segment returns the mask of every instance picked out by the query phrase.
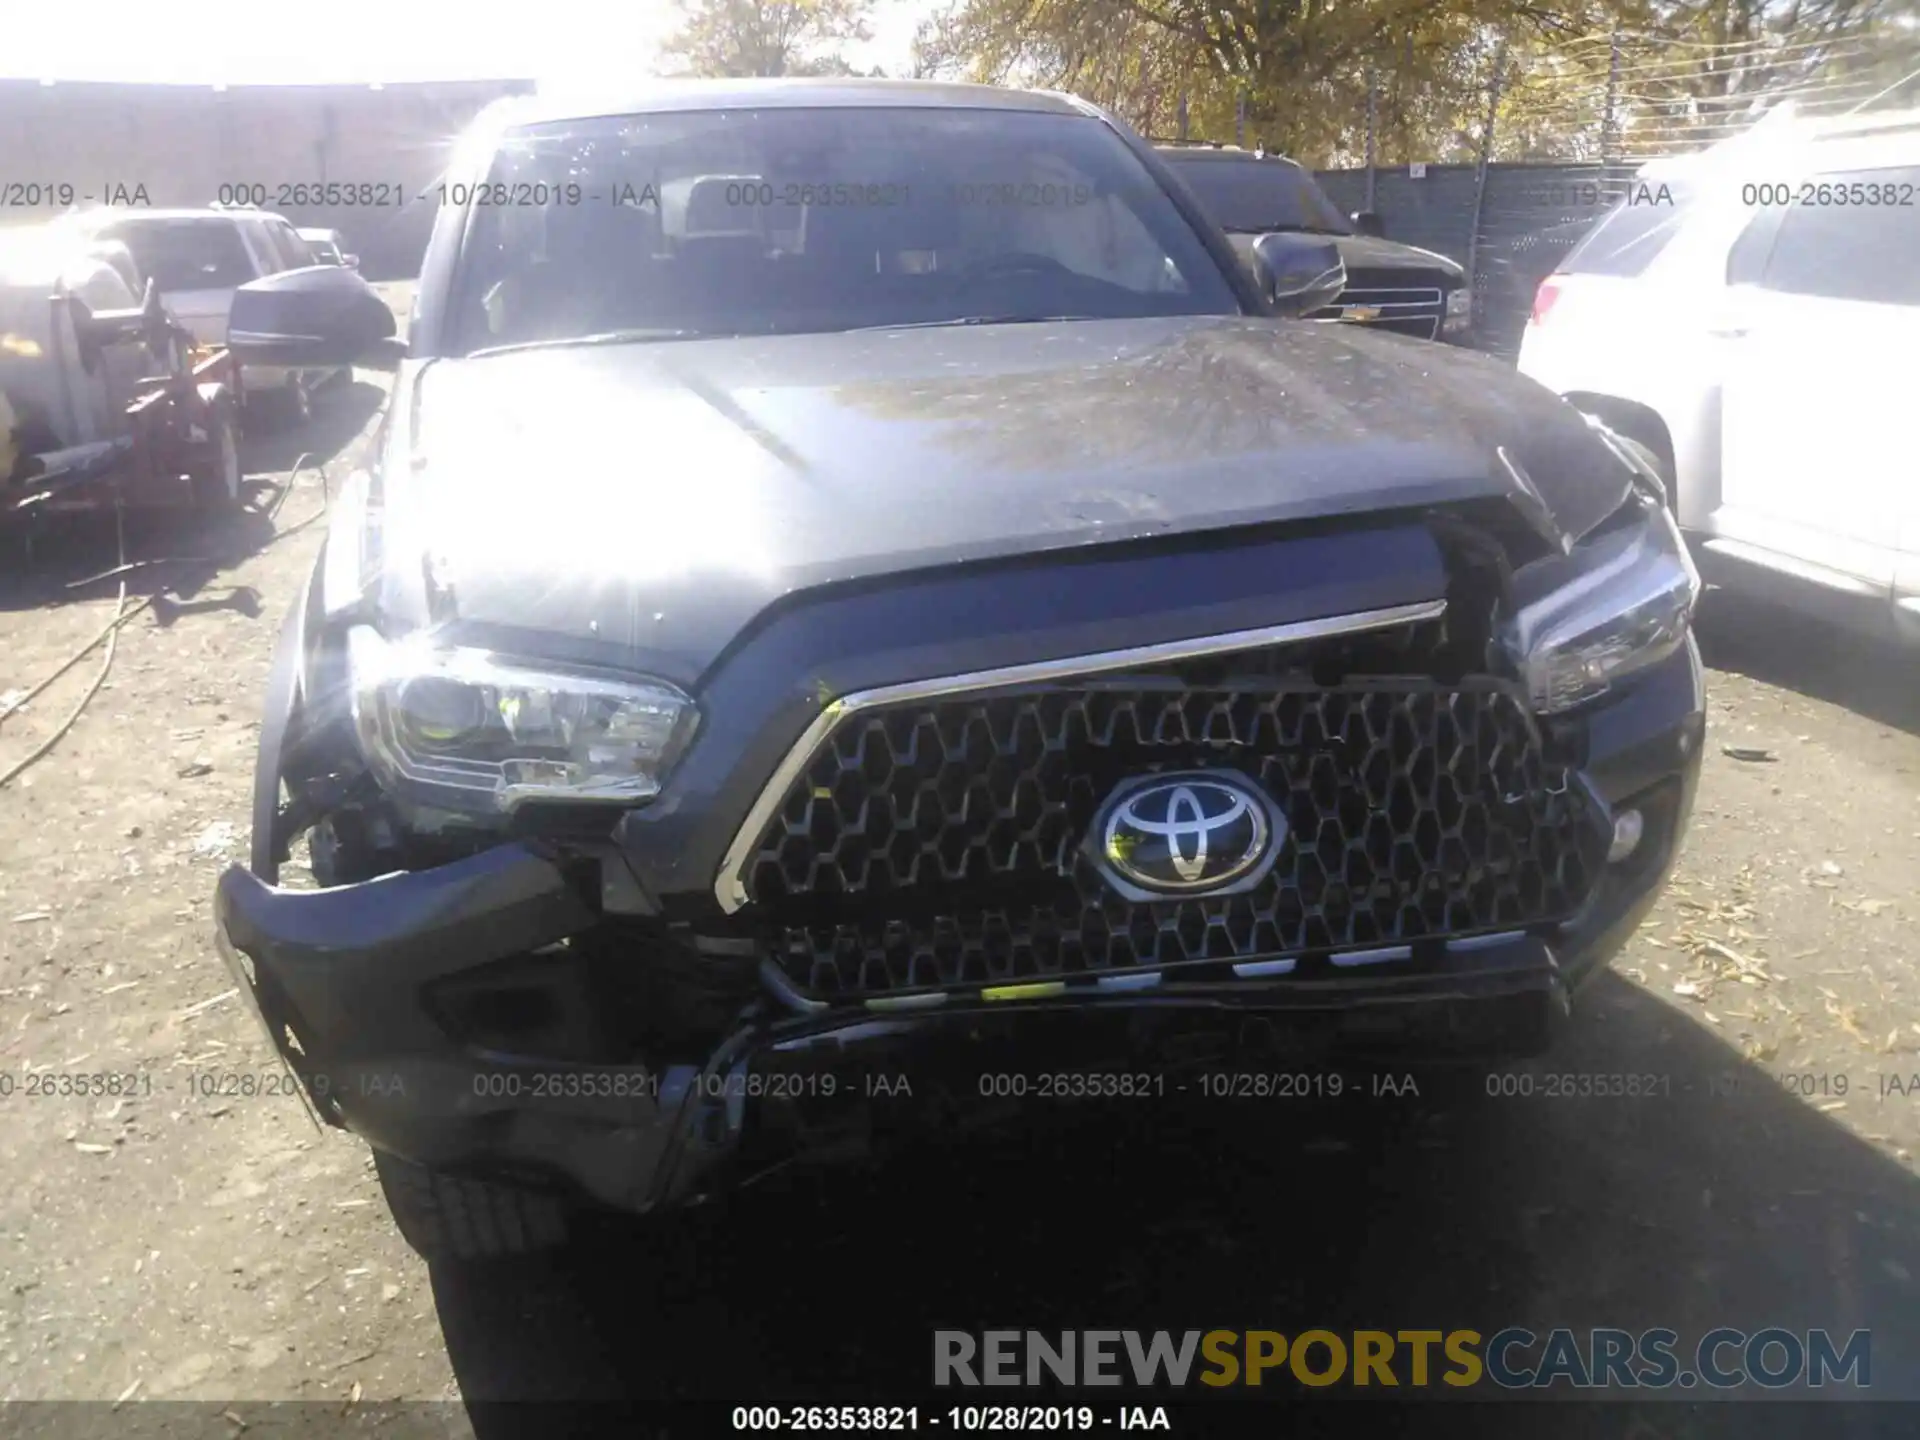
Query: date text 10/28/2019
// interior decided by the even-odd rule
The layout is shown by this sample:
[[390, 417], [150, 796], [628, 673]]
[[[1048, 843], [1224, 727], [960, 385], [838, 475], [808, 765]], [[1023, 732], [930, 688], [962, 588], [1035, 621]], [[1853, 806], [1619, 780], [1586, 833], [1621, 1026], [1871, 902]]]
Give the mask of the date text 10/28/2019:
[[734, 1431], [774, 1431], [869, 1432], [933, 1430], [976, 1431], [1072, 1432], [1109, 1429], [1171, 1432], [1173, 1426], [1163, 1405], [1117, 1405], [1113, 1407], [1044, 1405], [958, 1405], [939, 1410], [909, 1405], [745, 1405], [732, 1408], [731, 1421]]

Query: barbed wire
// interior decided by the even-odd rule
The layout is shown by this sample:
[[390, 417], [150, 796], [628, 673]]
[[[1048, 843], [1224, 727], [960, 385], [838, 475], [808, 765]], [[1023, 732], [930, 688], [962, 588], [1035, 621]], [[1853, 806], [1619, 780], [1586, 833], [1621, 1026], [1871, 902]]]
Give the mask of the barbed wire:
[[1687, 152], [1733, 137], [1784, 105], [1814, 119], [1885, 103], [1915, 76], [1892, 79], [1893, 70], [1920, 62], [1920, 29], [1849, 29], [1826, 35], [1778, 34], [1716, 40], [1638, 29], [1597, 29], [1549, 42], [1511, 34], [1505, 47], [1492, 40], [1440, 74], [1398, 73], [1395, 56], [1383, 53], [1340, 82], [1316, 86], [1319, 115], [1300, 138], [1321, 136], [1311, 161], [1342, 165], [1391, 149], [1396, 159], [1442, 163], [1477, 156], [1486, 137], [1488, 103], [1500, 69], [1489, 159], [1641, 161], [1663, 152]]

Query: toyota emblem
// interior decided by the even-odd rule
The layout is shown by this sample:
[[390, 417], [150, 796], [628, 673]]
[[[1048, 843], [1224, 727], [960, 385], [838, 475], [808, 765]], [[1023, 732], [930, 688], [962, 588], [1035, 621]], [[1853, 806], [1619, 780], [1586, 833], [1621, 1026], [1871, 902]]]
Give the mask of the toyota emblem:
[[1285, 832], [1285, 823], [1263, 793], [1249, 781], [1231, 772], [1204, 771], [1150, 776], [1124, 783], [1111, 795], [1096, 821], [1097, 860], [1120, 890], [1145, 896], [1196, 895], [1243, 889], [1262, 878]]

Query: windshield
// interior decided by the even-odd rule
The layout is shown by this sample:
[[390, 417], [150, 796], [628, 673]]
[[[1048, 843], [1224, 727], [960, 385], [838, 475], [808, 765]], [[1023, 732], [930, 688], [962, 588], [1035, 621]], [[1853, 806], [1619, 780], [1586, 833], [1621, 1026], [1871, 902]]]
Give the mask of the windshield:
[[1161, 156], [1187, 185], [1216, 224], [1233, 233], [1262, 233], [1291, 229], [1344, 235], [1353, 233], [1350, 224], [1307, 171], [1292, 162], [1277, 158], [1228, 159], [1206, 152], [1170, 153]]
[[675, 112], [531, 127], [508, 135], [485, 187], [453, 199], [474, 204], [453, 293], [454, 348], [459, 352], [632, 331], [667, 337], [838, 331], [866, 327], [1071, 317], [1098, 318], [1241, 312], [1238, 297], [1199, 237], [1122, 139], [1092, 117], [968, 109], [885, 109], [878, 107]]
[[254, 280], [253, 266], [235, 224], [229, 220], [211, 218], [125, 222], [102, 229], [102, 237], [126, 243], [142, 275], [152, 278], [162, 293], [233, 288]]

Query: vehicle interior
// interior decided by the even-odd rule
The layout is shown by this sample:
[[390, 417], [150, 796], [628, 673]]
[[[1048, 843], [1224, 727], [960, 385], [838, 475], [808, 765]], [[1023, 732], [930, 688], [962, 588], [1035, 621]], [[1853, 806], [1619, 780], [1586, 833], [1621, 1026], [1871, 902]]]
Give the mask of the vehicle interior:
[[[471, 349], [620, 326], [717, 333], [771, 333], [933, 322], [989, 313], [1107, 317], [1232, 311], [1236, 306], [1184, 217], [1131, 173], [1132, 157], [1079, 118], [1005, 114], [990, 123], [1007, 133], [964, 171], [955, 164], [947, 130], [989, 122], [935, 112], [853, 120], [829, 111], [800, 117], [773, 111], [729, 130], [725, 143], [701, 137], [693, 119], [669, 116], [637, 121], [619, 156], [581, 165], [594, 131], [533, 138], [512, 150], [501, 181], [614, 190], [612, 175], [646, 177], [629, 202], [484, 209], [467, 248], [462, 320]], [[969, 179], [969, 169], [984, 163], [996, 178], [993, 189]]]

